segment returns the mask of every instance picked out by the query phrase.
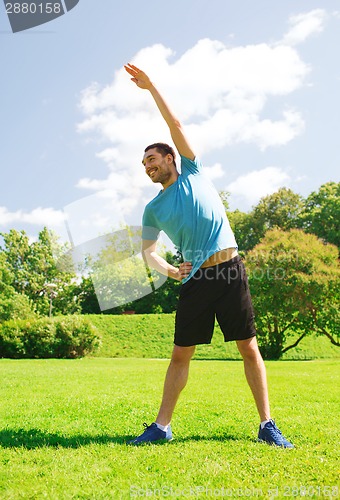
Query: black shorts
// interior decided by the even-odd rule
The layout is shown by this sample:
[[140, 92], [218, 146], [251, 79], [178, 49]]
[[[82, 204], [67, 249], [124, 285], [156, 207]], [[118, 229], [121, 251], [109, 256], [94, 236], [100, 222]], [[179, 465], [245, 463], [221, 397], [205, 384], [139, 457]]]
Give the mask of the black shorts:
[[242, 259], [238, 256], [228, 261], [214, 266], [199, 269], [190, 280], [182, 285], [180, 292], [175, 324], [175, 335], [174, 344], [180, 346], [190, 346], [200, 344], [210, 344], [213, 334], [216, 317], [224, 336], [224, 341], [243, 340], [256, 336], [254, 320], [254, 315], [246, 272]]

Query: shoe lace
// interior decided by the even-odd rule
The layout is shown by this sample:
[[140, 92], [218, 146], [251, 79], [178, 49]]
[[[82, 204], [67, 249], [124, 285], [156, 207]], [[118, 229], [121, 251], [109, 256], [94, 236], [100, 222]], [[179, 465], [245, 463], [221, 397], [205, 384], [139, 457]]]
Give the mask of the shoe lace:
[[267, 429], [270, 432], [271, 436], [275, 436], [279, 435], [282, 436], [282, 433], [276, 425], [274, 421], [272, 419], [271, 424], [271, 426], [268, 426]]
[[148, 431], [152, 429], [152, 424], [148, 425], [145, 421], [143, 424], [144, 429], [143, 434], [144, 435], [148, 435], [149, 432]]
[[276, 425], [274, 420], [271, 421], [273, 427], [278, 433], [282, 434], [280, 430]]

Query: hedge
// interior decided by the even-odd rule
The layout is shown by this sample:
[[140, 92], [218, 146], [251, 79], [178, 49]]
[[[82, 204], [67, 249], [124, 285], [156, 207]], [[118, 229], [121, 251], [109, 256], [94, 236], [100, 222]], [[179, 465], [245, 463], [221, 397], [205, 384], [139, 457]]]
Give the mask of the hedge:
[[17, 359], [24, 358], [79, 358], [95, 351], [100, 346], [100, 340], [96, 329], [88, 319], [80, 316], [72, 315], [74, 316], [64, 316], [53, 318], [47, 318], [20, 320], [11, 320], [3, 323], [0, 327], [0, 357]]

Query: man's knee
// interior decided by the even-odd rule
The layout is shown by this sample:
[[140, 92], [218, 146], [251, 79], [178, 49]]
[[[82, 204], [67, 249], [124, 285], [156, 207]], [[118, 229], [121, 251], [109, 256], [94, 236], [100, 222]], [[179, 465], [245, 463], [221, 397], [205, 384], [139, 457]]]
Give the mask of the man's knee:
[[196, 346], [191, 346], [187, 347], [179, 346], [175, 345], [172, 354], [171, 361], [177, 363], [186, 363], [190, 362], [191, 359], [194, 354]]
[[259, 350], [257, 341], [256, 337], [252, 337], [252, 338], [244, 340], [237, 341], [237, 346], [240, 353], [243, 358], [251, 359], [255, 359], [262, 358], [262, 357]]

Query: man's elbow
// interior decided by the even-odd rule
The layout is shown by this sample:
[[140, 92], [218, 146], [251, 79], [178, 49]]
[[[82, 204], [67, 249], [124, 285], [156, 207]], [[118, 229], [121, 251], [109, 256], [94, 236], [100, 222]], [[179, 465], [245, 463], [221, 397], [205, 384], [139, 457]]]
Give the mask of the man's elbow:
[[154, 260], [153, 256], [153, 252], [147, 249], [143, 249], [145, 250], [142, 250], [142, 257], [143, 259], [146, 264], [152, 267], [152, 264]]
[[149, 253], [147, 250], [143, 249], [142, 248], [141, 253], [142, 257], [145, 262], [147, 260], [147, 256]]
[[181, 123], [178, 119], [174, 119], [173, 124], [172, 122], [172, 127], [170, 127], [174, 130], [178, 131], [178, 130], [182, 132], [183, 134], [183, 127]]

